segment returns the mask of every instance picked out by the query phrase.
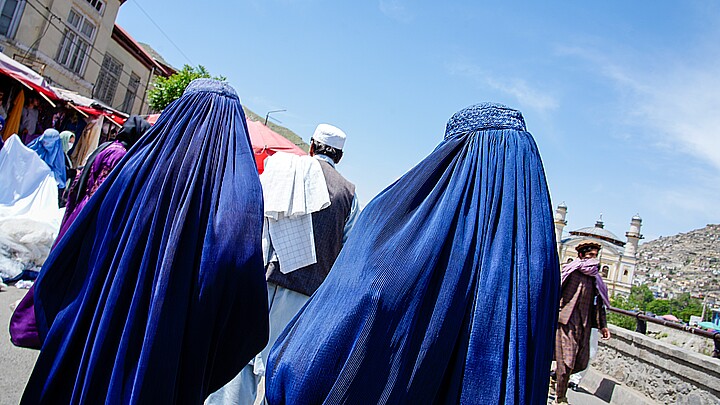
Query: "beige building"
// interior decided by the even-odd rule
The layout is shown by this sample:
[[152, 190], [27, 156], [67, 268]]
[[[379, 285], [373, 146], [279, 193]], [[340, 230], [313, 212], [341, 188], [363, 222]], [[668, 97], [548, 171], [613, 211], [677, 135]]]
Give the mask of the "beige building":
[[0, 47], [3, 53], [31, 67], [56, 86], [75, 91], [84, 96], [95, 98], [114, 108], [127, 113], [144, 114], [149, 111], [145, 95], [148, 86], [154, 75], [168, 76], [174, 72], [171, 68], [158, 62], [149, 54], [126, 32], [114, 23], [123, 0], [0, 0]]
[[577, 259], [577, 252], [575, 248], [581, 243], [589, 241], [599, 243], [602, 247], [599, 257], [601, 272], [609, 291], [610, 295], [617, 294], [628, 296], [633, 283], [634, 275], [638, 260], [637, 251], [639, 240], [643, 238], [640, 232], [642, 220], [637, 214], [631, 219], [630, 228], [625, 234], [626, 240], [622, 241], [618, 236], [604, 228], [604, 224], [601, 219], [596, 222], [595, 226], [583, 228], [572, 231], [567, 235], [563, 236], [563, 232], [566, 225], [567, 206], [560, 204], [555, 211], [555, 222], [556, 240], [558, 244], [558, 252], [561, 265]]

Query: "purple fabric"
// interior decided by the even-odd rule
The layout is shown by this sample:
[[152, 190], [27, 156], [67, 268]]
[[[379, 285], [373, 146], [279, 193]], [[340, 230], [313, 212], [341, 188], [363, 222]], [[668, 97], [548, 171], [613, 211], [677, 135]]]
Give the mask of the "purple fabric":
[[[90, 198], [106, 178], [112, 169], [117, 165], [127, 152], [121, 142], [114, 142], [97, 156], [87, 169], [91, 170], [84, 196], [80, 201], [76, 201], [75, 196], [78, 195], [74, 192], [81, 174], [78, 173], [71, 187], [64, 217], [54, 245], [58, 242], [70, 227]], [[17, 346], [27, 348], [40, 349], [41, 345], [34, 309], [34, 285], [28, 291], [16, 308], [10, 319], [10, 334], [12, 343]]]
[[121, 142], [114, 142], [97, 156], [92, 163], [91, 161], [89, 169], [87, 166], [82, 170], [91, 170], [84, 195], [80, 201], [76, 200], [76, 189], [78, 181], [82, 177], [80, 172], [78, 172], [70, 189], [64, 217], [57, 237], [55, 243], [56, 244], [67, 231], [94, 193], [104, 181], [112, 170], [120, 161], [124, 157], [127, 151]]
[[606, 306], [607, 307], [611, 307], [607, 287], [599, 271], [599, 260], [595, 259], [582, 259], [578, 260], [575, 260], [570, 263], [566, 264], [562, 267], [561, 278], [561, 285], [565, 285], [564, 284], [570, 274], [577, 270], [581, 271], [584, 274], [595, 278], [596, 282], [595, 284], [598, 291]]
[[41, 136], [43, 134], [26, 134], [22, 139], [24, 144], [27, 145], [31, 143], [33, 141]]
[[12, 315], [10, 321], [10, 331], [11, 341], [15, 346], [27, 348], [38, 349], [42, 348], [36, 323], [36, 319], [34, 311], [34, 289], [32, 286], [18, 305]]

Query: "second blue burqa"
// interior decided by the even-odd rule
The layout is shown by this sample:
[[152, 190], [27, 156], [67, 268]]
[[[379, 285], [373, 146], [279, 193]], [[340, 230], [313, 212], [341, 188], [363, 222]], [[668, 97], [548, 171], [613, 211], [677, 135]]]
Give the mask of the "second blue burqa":
[[182, 97], [168, 107], [151, 130], [132, 148], [94, 195], [54, 249], [45, 264], [35, 287], [35, 310], [43, 347], [23, 396], [24, 404], [48, 403], [57, 404], [141, 404], [202, 403], [206, 396], [228, 382], [266, 343], [268, 337], [267, 300], [261, 249], [263, 210], [261, 189], [240, 101], [232, 88], [215, 81], [195, 80]]
[[325, 282], [275, 343], [270, 355], [267, 377], [267, 396], [271, 404], [515, 404], [541, 404], [546, 402], [559, 290], [559, 271], [550, 200], [539, 152], [519, 112], [500, 105], [482, 103], [456, 113], [448, 123], [445, 139], [435, 151], [367, 205]]
[[65, 154], [62, 147], [62, 143], [58, 131], [51, 128], [44, 131], [43, 135], [35, 139], [28, 144], [28, 148], [34, 150], [48, 166], [54, 174], [54, 178], [58, 184], [58, 188], [63, 189], [66, 187], [66, 177]]

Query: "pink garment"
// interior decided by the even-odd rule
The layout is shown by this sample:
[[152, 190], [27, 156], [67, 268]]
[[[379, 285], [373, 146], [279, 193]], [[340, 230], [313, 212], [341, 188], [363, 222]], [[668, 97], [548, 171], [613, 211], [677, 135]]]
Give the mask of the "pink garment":
[[594, 277], [596, 281], [595, 285], [606, 306], [607, 307], [611, 307], [607, 287], [599, 271], [600, 262], [596, 259], [578, 259], [562, 266], [561, 279], [561, 286], [564, 284], [570, 274], [577, 270], [581, 271], [583, 274]]

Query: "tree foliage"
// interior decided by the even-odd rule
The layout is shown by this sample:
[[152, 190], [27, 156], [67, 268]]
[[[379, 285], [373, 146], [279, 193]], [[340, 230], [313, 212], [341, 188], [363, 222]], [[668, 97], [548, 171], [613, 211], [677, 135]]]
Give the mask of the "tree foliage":
[[[642, 311], [660, 316], [670, 314], [685, 322], [689, 322], [690, 316], [698, 316], [702, 314], [702, 301], [696, 298], [692, 298], [689, 293], [685, 293], [673, 299], [655, 299], [652, 293], [646, 285], [636, 287], [632, 287], [629, 296], [626, 298], [622, 296], [613, 296], [611, 299], [611, 305], [617, 308], [629, 310]], [[635, 330], [635, 319], [627, 316], [612, 313], [608, 313], [608, 322], [626, 329]]]
[[[635, 330], [636, 324], [635, 318], [610, 312], [608, 312], [607, 317], [608, 323], [630, 330]], [[614, 295], [610, 301], [611, 305], [616, 308], [629, 310], [633, 310], [634, 305], [630, 304], [628, 299], [621, 295]]]
[[185, 64], [182, 69], [171, 76], [167, 78], [159, 76], [153, 81], [153, 86], [148, 92], [148, 102], [151, 108], [155, 111], [161, 111], [173, 101], [179, 98], [192, 80], [199, 78], [212, 78], [222, 81], [227, 81], [224, 76], [212, 77], [205, 67], [201, 65], [194, 67]]
[[628, 302], [633, 308], [641, 311], [645, 311], [648, 304], [655, 300], [654, 296], [652, 292], [646, 284], [641, 286], [633, 286], [630, 293], [628, 298]]
[[671, 313], [671, 309], [670, 305], [669, 300], [662, 299], [658, 299], [653, 301], [647, 305], [647, 312], [651, 313], [656, 314], [662, 315]]
[[682, 293], [679, 297], [670, 300], [670, 309], [673, 314], [680, 319], [687, 322], [691, 316], [700, 316], [702, 313], [702, 301], [691, 297], [689, 293]]

